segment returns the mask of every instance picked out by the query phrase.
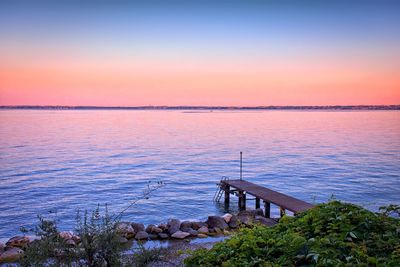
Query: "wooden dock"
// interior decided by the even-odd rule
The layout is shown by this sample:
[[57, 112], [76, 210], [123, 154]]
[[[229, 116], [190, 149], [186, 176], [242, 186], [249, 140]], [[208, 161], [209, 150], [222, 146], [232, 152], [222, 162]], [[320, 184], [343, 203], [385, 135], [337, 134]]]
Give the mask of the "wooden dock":
[[284, 215], [286, 210], [293, 212], [295, 214], [302, 212], [313, 207], [314, 205], [290, 196], [281, 193], [253, 183], [243, 180], [221, 180], [219, 184], [220, 188], [224, 193], [225, 197], [225, 205], [229, 207], [230, 197], [231, 194], [237, 194], [239, 198], [238, 205], [239, 203], [239, 210], [246, 210], [246, 195], [251, 195], [255, 197], [255, 208], [260, 208], [260, 201], [262, 200], [264, 203], [265, 213], [265, 217], [270, 218], [270, 209], [271, 203], [279, 207], [280, 207], [280, 212], [282, 217]]

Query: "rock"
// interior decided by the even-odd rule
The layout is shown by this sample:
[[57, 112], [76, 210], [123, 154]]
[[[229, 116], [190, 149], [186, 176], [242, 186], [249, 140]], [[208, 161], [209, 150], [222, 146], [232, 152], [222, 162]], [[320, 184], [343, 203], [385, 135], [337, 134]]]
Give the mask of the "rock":
[[188, 234], [189, 232], [191, 236], [196, 237], [198, 235], [198, 231], [194, 230], [191, 228], [190, 228], [188, 232]]
[[30, 241], [29, 237], [25, 236], [16, 236], [10, 239], [6, 242], [6, 246], [9, 247], [23, 248], [27, 246], [30, 242]]
[[147, 232], [143, 231], [139, 231], [135, 236], [135, 239], [138, 240], [144, 240], [149, 238], [149, 236]]
[[240, 223], [245, 225], [246, 226], [251, 226], [253, 222], [253, 217], [249, 216], [241, 215], [242, 216], [238, 216], [238, 220]]
[[266, 226], [270, 226], [269, 227], [276, 225], [277, 223], [274, 219], [268, 218], [263, 217], [265, 216], [256, 216], [255, 218], [255, 222], [257, 222]]
[[161, 224], [159, 224], [158, 227], [159, 228], [163, 231], [167, 231], [168, 229], [168, 225], [163, 223]]
[[162, 232], [164, 231], [160, 228], [154, 225], [150, 225], [146, 227], [146, 232], [150, 234], [150, 233], [153, 234], [157, 234]]
[[183, 221], [180, 226], [180, 230], [184, 232], [188, 232], [189, 230], [190, 228], [191, 230], [191, 224], [193, 224], [189, 221]]
[[228, 224], [230, 228], [236, 229], [238, 226], [238, 219], [236, 215], [233, 215], [230, 220], [229, 224]]
[[215, 226], [214, 230], [216, 234], [222, 234], [223, 232], [220, 228], [216, 227]]
[[230, 231], [226, 230], [224, 230], [223, 233], [225, 235], [229, 235], [232, 233]]
[[157, 234], [163, 232], [163, 230], [161, 228], [157, 227], [153, 227], [153, 233]]
[[75, 247], [80, 241], [80, 237], [76, 235], [69, 231], [63, 231], [65, 232], [60, 232], [59, 235], [65, 241], [67, 245], [71, 247]]
[[225, 221], [228, 225], [233, 215], [228, 213], [222, 216], [222, 217]]
[[203, 226], [197, 230], [199, 234], [208, 234], [209, 233], [209, 229], [205, 226]]
[[169, 237], [170, 236], [166, 233], [159, 233], [158, 236], [162, 239], [168, 239]]
[[127, 238], [120, 236], [118, 237], [118, 241], [120, 244], [124, 244], [128, 242], [129, 242]]
[[59, 235], [59, 236], [65, 240], [69, 240], [73, 238], [74, 234], [72, 232], [68, 231], [62, 231], [64, 232], [60, 232]]
[[163, 232], [163, 229], [160, 228], [156, 226], [151, 224], [152, 225], [147, 226], [146, 228], [146, 232], [150, 234], [150, 233], [153, 234], [157, 234]]
[[150, 234], [151, 233], [152, 233], [153, 226], [154, 227], [156, 226], [152, 224], [151, 224], [147, 226], [145, 230], [146, 232]]
[[221, 229], [226, 229], [230, 227], [228, 225], [222, 217], [216, 216], [209, 216], [207, 221], [206, 222], [209, 228], [217, 227]]
[[0, 242], [0, 254], [4, 252], [5, 248], [5, 244], [4, 244]]
[[123, 237], [129, 239], [134, 237], [136, 232], [132, 226], [131, 223], [127, 222], [119, 222], [116, 227], [117, 233]]
[[149, 239], [154, 240], [158, 239], [158, 235], [156, 234], [149, 234], [148, 237], [149, 235]]
[[131, 223], [132, 228], [134, 229], [135, 233], [137, 233], [141, 231], [145, 231], [145, 229], [144, 224], [138, 223]]
[[241, 210], [243, 211], [238, 211], [240, 212], [236, 215], [239, 217], [243, 217], [245, 216], [252, 217], [256, 216], [256, 210]]
[[168, 222], [168, 233], [171, 235], [178, 231], [179, 231], [181, 223], [180, 220], [176, 219], [170, 219]]
[[4, 251], [0, 256], [0, 263], [9, 263], [16, 262], [22, 257], [24, 252], [23, 251], [22, 249], [14, 247], [12, 247]]
[[197, 236], [197, 237], [202, 238], [206, 238], [209, 237], [205, 234], [201, 234], [200, 232]]
[[178, 231], [171, 235], [172, 238], [181, 239], [183, 239], [191, 235], [189, 234], [191, 233], [180, 231]]
[[198, 229], [204, 226], [207, 227], [207, 224], [204, 222], [192, 222], [191, 224], [191, 228], [195, 230], [199, 230]]

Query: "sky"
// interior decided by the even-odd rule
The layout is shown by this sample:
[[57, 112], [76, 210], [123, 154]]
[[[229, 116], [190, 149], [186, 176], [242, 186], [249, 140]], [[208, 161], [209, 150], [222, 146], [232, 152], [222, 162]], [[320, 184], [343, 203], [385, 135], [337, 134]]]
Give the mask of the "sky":
[[257, 106], [278, 105], [361, 105], [400, 104], [400, 1], [215, 1], [101, 1], [21, 1], [0, 0], [0, 105], [138, 106], [157, 105]]

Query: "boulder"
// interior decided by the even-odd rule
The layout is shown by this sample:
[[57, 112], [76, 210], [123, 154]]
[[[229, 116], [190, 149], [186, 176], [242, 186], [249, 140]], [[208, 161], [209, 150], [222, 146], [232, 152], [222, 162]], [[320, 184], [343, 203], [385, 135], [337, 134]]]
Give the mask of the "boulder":
[[206, 238], [209, 237], [205, 234], [201, 234], [200, 232], [197, 236], [197, 237], [202, 238]]
[[171, 235], [172, 238], [181, 239], [183, 239], [191, 235], [189, 234], [191, 233], [180, 231], [178, 231]]
[[195, 230], [197, 230], [202, 227], [205, 226], [207, 227], [207, 224], [204, 222], [192, 222], [191, 224], [191, 228]]
[[222, 234], [223, 232], [220, 228], [216, 227], [215, 226], [214, 230], [216, 234]]
[[3, 251], [4, 253], [5, 248], [5, 244], [4, 244], [0, 242], [0, 255]]
[[225, 229], [229, 228], [228, 224], [225, 222], [224, 218], [217, 216], [209, 216], [207, 221], [206, 222], [209, 228], [212, 228], [217, 227], [221, 229]]
[[254, 217], [256, 216], [256, 210], [241, 210], [243, 211], [238, 211], [240, 212], [236, 215], [239, 217], [243, 216]]
[[222, 216], [222, 217], [225, 221], [228, 225], [233, 215], [228, 213]]
[[191, 224], [193, 224], [189, 221], [183, 221], [180, 226], [180, 230], [184, 232], [188, 232], [189, 230], [190, 228], [191, 230]]
[[129, 242], [127, 238], [120, 236], [118, 237], [118, 241], [120, 244], [124, 244], [128, 242]]
[[159, 233], [158, 235], [160, 239], [168, 239], [169, 237], [170, 236], [166, 233]]
[[250, 216], [240, 215], [239, 217], [238, 215], [238, 220], [240, 223], [245, 225], [246, 226], [251, 226], [253, 224], [253, 220], [254, 220], [252, 216]]
[[59, 235], [59, 236], [65, 240], [69, 240], [73, 238], [74, 234], [72, 232], [68, 231], [62, 231], [64, 232], [60, 232]]
[[[62, 239], [63, 238], [67, 243], [68, 244], [73, 244], [71, 243], [73, 242], [75, 245], [80, 242], [80, 237], [76, 235], [69, 231], [63, 231], [65, 232], [60, 232], [59, 235]], [[68, 241], [71, 240], [72, 242], [70, 242]]]
[[138, 223], [131, 223], [131, 225], [135, 232], [137, 233], [141, 231], [145, 231], [145, 229], [144, 224]]
[[145, 230], [146, 232], [150, 234], [151, 232], [152, 234], [152, 231], [153, 227], [157, 227], [155, 225], [151, 224], [147, 226]]
[[198, 231], [195, 230], [190, 228], [188, 232], [188, 234], [189, 232], [191, 236], [196, 237], [198, 235]]
[[179, 231], [181, 223], [180, 220], [176, 219], [170, 219], [168, 222], [168, 233], [171, 235], [178, 231]]
[[14, 247], [12, 247], [1, 253], [0, 258], [0, 263], [9, 263], [16, 262], [22, 257], [24, 252], [23, 251], [22, 249]]
[[238, 219], [236, 215], [233, 215], [230, 220], [229, 224], [228, 224], [230, 228], [236, 229], [238, 226]]
[[132, 238], [134, 237], [136, 232], [132, 226], [131, 223], [127, 222], [118, 222], [116, 226], [117, 233], [123, 237], [128, 238], [126, 239]]
[[266, 226], [270, 226], [269, 227], [276, 225], [277, 223], [274, 219], [268, 218], [263, 217], [265, 216], [256, 216], [255, 218], [255, 222], [262, 224]]
[[209, 231], [208, 227], [204, 226], [203, 226], [197, 230], [199, 234], [208, 234], [209, 232]]
[[147, 232], [143, 231], [139, 231], [135, 236], [135, 239], [138, 240], [144, 240], [149, 238], [149, 236]]
[[6, 246], [8, 247], [25, 248], [30, 242], [30, 241], [29, 237], [25, 236], [16, 236], [10, 239], [6, 242]]
[[146, 228], [146, 232], [150, 234], [157, 234], [162, 232], [164, 231], [160, 228], [156, 226], [151, 224], [152, 225], [148, 225]]
[[158, 225], [158, 229], [159, 227], [163, 232], [168, 230], [168, 225], [163, 223], [162, 223]]
[[163, 232], [163, 230], [161, 228], [157, 227], [153, 227], [152, 229], [152, 233], [155, 234], [157, 234]]

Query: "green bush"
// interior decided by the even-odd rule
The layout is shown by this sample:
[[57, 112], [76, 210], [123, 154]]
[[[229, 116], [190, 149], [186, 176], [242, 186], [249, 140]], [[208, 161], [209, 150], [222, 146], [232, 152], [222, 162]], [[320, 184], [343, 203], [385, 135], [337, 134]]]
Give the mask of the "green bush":
[[283, 217], [277, 226], [270, 228], [259, 226], [252, 229], [244, 229], [231, 238], [214, 246], [211, 250], [201, 249], [193, 252], [192, 256], [185, 260], [186, 266], [400, 266], [400, 221], [387, 215], [393, 211], [393, 205], [388, 211], [376, 214], [355, 205], [342, 203], [337, 200], [326, 204], [319, 205], [295, 217]]

